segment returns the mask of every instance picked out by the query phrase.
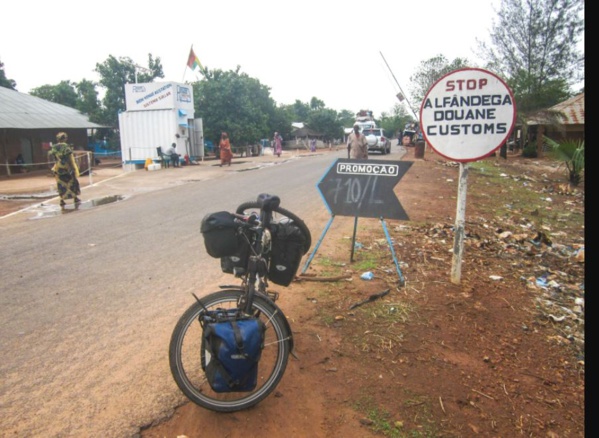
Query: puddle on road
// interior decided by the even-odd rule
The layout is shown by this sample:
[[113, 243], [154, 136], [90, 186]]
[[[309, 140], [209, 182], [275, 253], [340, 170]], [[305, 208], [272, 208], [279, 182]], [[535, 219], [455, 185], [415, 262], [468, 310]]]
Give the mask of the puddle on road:
[[120, 195], [113, 195], [81, 202], [79, 205], [75, 206], [72, 202], [68, 202], [66, 206], [62, 208], [58, 205], [42, 204], [37, 207], [37, 215], [29, 219], [41, 219], [58, 216], [64, 214], [68, 214], [76, 211], [87, 210], [100, 206], [120, 201], [125, 199], [125, 197]]

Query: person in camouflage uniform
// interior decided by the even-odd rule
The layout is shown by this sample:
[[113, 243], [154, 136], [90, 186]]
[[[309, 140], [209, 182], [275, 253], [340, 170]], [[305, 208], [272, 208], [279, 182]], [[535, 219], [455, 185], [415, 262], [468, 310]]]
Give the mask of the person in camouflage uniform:
[[78, 167], [74, 157], [72, 148], [66, 142], [68, 138], [66, 132], [61, 132], [56, 135], [57, 143], [53, 145], [49, 152], [49, 158], [55, 163], [51, 169], [57, 184], [57, 190], [60, 197], [60, 206], [63, 207], [66, 205], [66, 200], [73, 199], [75, 207], [81, 202], [79, 196], [81, 192], [78, 179], [80, 175]]

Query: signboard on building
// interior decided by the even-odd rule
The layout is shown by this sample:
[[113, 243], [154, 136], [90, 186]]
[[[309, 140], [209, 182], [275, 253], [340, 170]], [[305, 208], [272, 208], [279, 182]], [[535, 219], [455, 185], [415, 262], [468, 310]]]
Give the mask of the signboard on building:
[[126, 107], [127, 111], [139, 111], [165, 109], [181, 109], [191, 113], [191, 118], [193, 118], [193, 112], [194, 108], [192, 86], [190, 85], [172, 82], [161, 83], [157, 82], [153, 83], [144, 83], [126, 84], [125, 89]]
[[460, 162], [474, 161], [486, 157], [500, 147], [508, 138], [515, 125], [516, 111], [514, 96], [509, 88], [501, 78], [486, 70], [474, 68], [454, 70], [440, 79], [429, 89], [421, 105], [420, 112], [421, 130], [426, 141], [438, 153], [446, 158]]

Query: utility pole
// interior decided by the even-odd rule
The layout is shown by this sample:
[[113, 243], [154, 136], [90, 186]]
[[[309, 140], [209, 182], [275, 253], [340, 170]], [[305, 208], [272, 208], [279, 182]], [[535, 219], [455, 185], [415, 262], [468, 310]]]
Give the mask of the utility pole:
[[406, 101], [408, 105], [408, 106], [414, 115], [415, 119], [418, 120], [418, 116], [412, 107], [401, 87], [394, 74], [393, 73], [386, 60], [382, 53], [383, 52], [379, 52], [391, 74], [396, 83], [399, 88], [401, 93]]

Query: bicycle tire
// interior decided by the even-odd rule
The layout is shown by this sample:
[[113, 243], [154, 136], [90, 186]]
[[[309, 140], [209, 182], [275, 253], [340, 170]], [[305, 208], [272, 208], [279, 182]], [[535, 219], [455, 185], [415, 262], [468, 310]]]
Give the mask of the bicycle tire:
[[[311, 246], [311, 234], [308, 227], [306, 225], [303, 220], [293, 213], [281, 207], [278, 207], [273, 210], [273, 222], [278, 222], [285, 217], [293, 221], [306, 237], [303, 247], [303, 253], [306, 254]], [[259, 216], [260, 204], [256, 201], [249, 201], [241, 204], [237, 207], [236, 214], [249, 214], [248, 210], [253, 211]]]
[[259, 364], [258, 384], [252, 392], [239, 392], [217, 393], [212, 390], [201, 367], [202, 329], [199, 322], [200, 315], [208, 309], [237, 307], [244, 293], [241, 288], [214, 292], [200, 299], [201, 303], [197, 301], [186, 310], [177, 323], [171, 337], [169, 348], [169, 362], [172, 375], [179, 388], [188, 399], [200, 406], [216, 412], [233, 412], [246, 409], [257, 404], [269, 395], [276, 387], [284, 374], [292, 346], [292, 334], [284, 314], [272, 301], [261, 295], [254, 295], [253, 307], [254, 313], [266, 324], [265, 341]]

